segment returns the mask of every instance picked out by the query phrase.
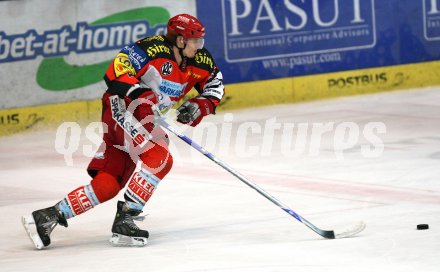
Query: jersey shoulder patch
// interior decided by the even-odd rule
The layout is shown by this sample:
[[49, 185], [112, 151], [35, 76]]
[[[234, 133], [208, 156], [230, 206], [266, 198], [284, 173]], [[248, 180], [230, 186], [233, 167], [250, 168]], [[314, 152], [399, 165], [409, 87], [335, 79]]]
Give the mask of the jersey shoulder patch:
[[117, 57], [117, 60], [124, 64], [124, 66], [130, 66], [136, 70], [137, 73], [149, 60], [147, 56], [143, 50], [135, 43], [134, 44], [128, 45], [123, 48], [120, 52]]
[[170, 44], [168, 43], [164, 37], [165, 36], [152, 36], [138, 41], [137, 43], [139, 47], [143, 50], [150, 60], [152, 60], [158, 58], [166, 58], [168, 59], [172, 57], [172, 52]]

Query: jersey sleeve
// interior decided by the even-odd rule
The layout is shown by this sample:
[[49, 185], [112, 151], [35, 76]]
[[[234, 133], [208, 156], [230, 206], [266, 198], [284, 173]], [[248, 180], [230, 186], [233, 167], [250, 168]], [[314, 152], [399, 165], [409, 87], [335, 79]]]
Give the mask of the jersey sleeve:
[[200, 95], [209, 99], [213, 104], [215, 108], [220, 102], [225, 94], [225, 90], [223, 82], [223, 77], [221, 72], [215, 63], [210, 53], [205, 49], [196, 54], [196, 61], [202, 64], [204, 69], [207, 69], [209, 72], [208, 76], [204, 78], [198, 83], [195, 86], [196, 90], [200, 93]]
[[118, 54], [106, 71], [104, 78], [110, 93], [124, 96], [131, 90], [138, 87], [139, 81], [139, 76], [141, 71], [145, 70], [149, 62], [149, 59], [145, 51], [139, 46], [139, 42], [124, 47]]

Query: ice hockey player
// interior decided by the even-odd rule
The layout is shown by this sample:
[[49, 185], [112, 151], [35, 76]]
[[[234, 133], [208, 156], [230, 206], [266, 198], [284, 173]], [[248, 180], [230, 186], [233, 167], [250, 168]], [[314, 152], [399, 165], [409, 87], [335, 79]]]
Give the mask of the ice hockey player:
[[224, 94], [223, 77], [208, 50], [204, 48], [205, 28], [197, 18], [187, 14], [180, 14], [168, 19], [167, 35], [147, 37], [123, 48], [115, 58], [106, 72], [104, 78], [108, 88], [102, 98], [102, 125], [107, 128], [103, 136], [103, 143], [89, 165], [87, 170], [92, 179], [89, 184], [75, 189], [53, 206], [35, 211], [31, 214], [22, 217], [22, 223], [36, 248], [40, 249], [50, 244], [50, 234], [57, 224], [67, 227], [67, 220], [83, 213], [98, 205], [115, 197], [121, 189], [125, 188], [124, 201], [118, 201], [116, 214], [112, 228], [111, 244], [119, 246], [142, 246], [147, 245], [148, 231], [140, 229], [134, 222], [158, 185], [171, 169], [173, 161], [168, 148], [168, 136], [154, 121], [154, 116], [165, 112], [184, 97], [193, 87], [198, 91], [199, 95], [186, 101], [178, 109], [177, 121], [192, 126], [199, 124], [203, 117], [214, 113]]

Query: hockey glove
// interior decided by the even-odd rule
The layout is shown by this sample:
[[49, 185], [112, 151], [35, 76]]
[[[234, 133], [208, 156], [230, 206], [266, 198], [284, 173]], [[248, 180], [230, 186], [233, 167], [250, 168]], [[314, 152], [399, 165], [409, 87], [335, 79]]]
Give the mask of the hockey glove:
[[179, 115], [178, 113], [177, 120], [181, 123], [186, 124], [194, 127], [199, 124], [204, 116], [211, 114], [214, 110], [214, 106], [212, 102], [207, 98], [200, 96], [198, 96], [187, 101], [181, 105], [178, 109]]

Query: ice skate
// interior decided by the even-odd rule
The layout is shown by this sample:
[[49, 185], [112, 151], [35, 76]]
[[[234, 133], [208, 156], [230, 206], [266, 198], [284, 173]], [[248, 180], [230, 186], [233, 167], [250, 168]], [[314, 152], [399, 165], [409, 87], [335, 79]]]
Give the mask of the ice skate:
[[117, 211], [114, 222], [112, 228], [112, 236], [110, 239], [110, 243], [115, 246], [130, 246], [141, 247], [147, 245], [147, 239], [149, 235], [148, 231], [139, 229], [136, 225], [133, 220], [136, 220], [138, 215], [139, 215], [141, 211], [131, 210], [126, 206], [124, 202], [118, 201], [117, 207]]
[[49, 236], [58, 223], [66, 228], [68, 226], [67, 221], [64, 217], [62, 213], [54, 207], [47, 208], [35, 211], [30, 215], [22, 216], [22, 223], [31, 240], [34, 244], [37, 249], [41, 249], [49, 245], [51, 241]]

